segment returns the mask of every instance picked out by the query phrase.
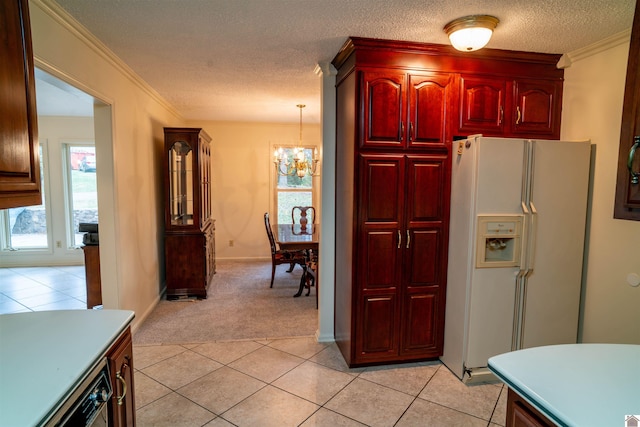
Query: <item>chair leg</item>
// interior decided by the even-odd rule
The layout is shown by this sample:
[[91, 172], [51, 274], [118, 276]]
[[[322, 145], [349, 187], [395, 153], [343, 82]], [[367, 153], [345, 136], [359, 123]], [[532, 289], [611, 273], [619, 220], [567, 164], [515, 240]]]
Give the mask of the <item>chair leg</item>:
[[273, 262], [272, 265], [272, 270], [271, 279], [270, 288], [274, 287], [273, 286], [275, 273], [276, 266]]
[[306, 278], [306, 282], [307, 292], [306, 296], [309, 296], [311, 291], [311, 287], [315, 285], [315, 277], [311, 275], [308, 274]]
[[290, 262], [290, 267], [287, 271], [288, 273], [292, 272], [296, 264], [292, 262], [291, 264]]

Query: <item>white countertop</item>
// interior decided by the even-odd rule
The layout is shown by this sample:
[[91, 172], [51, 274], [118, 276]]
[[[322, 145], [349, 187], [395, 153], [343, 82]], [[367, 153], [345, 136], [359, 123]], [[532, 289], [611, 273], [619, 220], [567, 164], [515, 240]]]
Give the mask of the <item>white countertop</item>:
[[490, 370], [511, 388], [552, 421], [561, 426], [624, 426], [625, 415], [640, 415], [640, 345], [608, 344], [571, 344], [540, 347], [511, 352], [490, 358], [488, 364]]
[[133, 311], [117, 310], [61, 310], [0, 315], [0, 426], [36, 426], [46, 421], [93, 366], [101, 359], [114, 341], [132, 321], [134, 315]]

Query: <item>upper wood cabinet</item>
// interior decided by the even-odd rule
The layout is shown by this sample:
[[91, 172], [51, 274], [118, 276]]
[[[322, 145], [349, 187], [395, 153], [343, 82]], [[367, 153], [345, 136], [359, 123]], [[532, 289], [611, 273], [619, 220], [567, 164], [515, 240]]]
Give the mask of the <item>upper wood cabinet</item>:
[[558, 80], [524, 79], [513, 80], [513, 103], [509, 122], [510, 128], [510, 133], [514, 136], [524, 135], [528, 137], [537, 136], [548, 139], [559, 139], [562, 103], [562, 81]]
[[386, 70], [366, 71], [361, 75], [365, 109], [362, 132], [362, 148], [421, 148], [444, 147], [446, 139], [446, 120], [450, 98], [449, 93], [452, 80], [451, 75], [444, 73], [409, 73]]
[[37, 118], [35, 94], [34, 65], [28, 7], [28, 0], [0, 1], [0, 28], [2, 40], [0, 44], [0, 89], [0, 101], [0, 142], [0, 209], [41, 204], [40, 169], [37, 129]]
[[462, 75], [460, 79], [460, 117], [458, 134], [465, 135], [480, 133], [486, 136], [519, 137], [535, 137], [549, 139], [558, 139], [560, 134], [560, 125], [562, 101], [562, 80], [526, 79], [511, 79], [492, 76], [476, 76]]
[[[635, 144], [633, 139], [640, 138], [640, 77], [639, 73], [640, 63], [640, 1], [637, 1], [632, 30], [627, 70], [623, 108], [617, 172], [617, 182], [615, 195], [614, 218], [640, 221], [640, 143]], [[635, 151], [631, 151], [635, 145]], [[632, 179], [635, 173], [636, 179]]]
[[476, 77], [463, 75], [460, 79], [461, 84], [460, 109], [460, 124], [458, 129], [460, 134], [465, 135], [477, 133], [482, 133], [488, 135], [500, 135], [504, 133], [504, 122], [505, 106], [507, 89], [505, 80], [488, 77]]

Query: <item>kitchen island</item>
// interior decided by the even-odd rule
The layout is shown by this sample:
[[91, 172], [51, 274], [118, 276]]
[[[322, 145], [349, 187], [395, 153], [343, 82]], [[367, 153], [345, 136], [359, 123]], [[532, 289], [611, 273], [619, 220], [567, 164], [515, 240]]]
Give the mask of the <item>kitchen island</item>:
[[489, 369], [510, 388], [507, 412], [507, 427], [515, 425], [542, 426], [552, 425], [585, 427], [594, 426], [625, 426], [625, 416], [640, 414], [640, 345], [608, 344], [571, 344], [539, 347], [506, 353], [490, 358], [488, 364]]
[[[130, 324], [134, 317], [133, 311], [117, 310], [61, 310], [0, 315], [0, 426], [34, 426], [44, 424], [57, 412], [77, 386], [98, 363], [109, 353], [117, 341], [119, 352], [123, 344], [130, 344]], [[130, 394], [134, 384], [130, 383]]]

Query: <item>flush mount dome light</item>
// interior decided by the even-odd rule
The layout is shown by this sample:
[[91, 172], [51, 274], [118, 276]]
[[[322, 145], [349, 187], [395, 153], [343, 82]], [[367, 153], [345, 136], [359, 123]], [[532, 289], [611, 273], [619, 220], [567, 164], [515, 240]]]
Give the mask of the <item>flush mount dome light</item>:
[[485, 46], [489, 41], [495, 28], [499, 22], [498, 18], [487, 15], [472, 15], [453, 20], [444, 26], [444, 30], [447, 34], [454, 48], [465, 52], [478, 50]]

